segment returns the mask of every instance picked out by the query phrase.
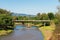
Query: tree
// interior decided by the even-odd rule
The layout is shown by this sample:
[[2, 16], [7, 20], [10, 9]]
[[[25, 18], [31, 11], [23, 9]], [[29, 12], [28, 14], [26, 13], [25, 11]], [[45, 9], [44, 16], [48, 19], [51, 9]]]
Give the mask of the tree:
[[60, 23], [60, 12], [59, 12], [55, 14], [55, 20], [54, 20], [56, 24], [59, 23]]
[[37, 13], [37, 16], [36, 16], [39, 21], [40, 19], [41, 14], [39, 13]]
[[49, 19], [47, 14], [46, 13], [42, 13], [40, 17], [40, 20], [48, 20]]
[[55, 18], [53, 13], [51, 12], [47, 14], [49, 15], [48, 16], [50, 20], [53, 20]]
[[18, 17], [17, 16], [13, 16], [13, 20], [18, 20]]
[[60, 0], [59, 1], [60, 3]]
[[13, 25], [12, 20], [11, 12], [3, 9], [0, 9], [0, 23], [1, 27], [3, 27], [5, 29], [9, 26]]

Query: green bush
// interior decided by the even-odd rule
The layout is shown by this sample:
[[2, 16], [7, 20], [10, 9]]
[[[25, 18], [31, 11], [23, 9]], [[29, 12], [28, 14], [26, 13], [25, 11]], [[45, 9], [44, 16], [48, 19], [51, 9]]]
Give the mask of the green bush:
[[54, 23], [57, 24], [59, 23], [59, 20], [58, 19], [54, 19]]

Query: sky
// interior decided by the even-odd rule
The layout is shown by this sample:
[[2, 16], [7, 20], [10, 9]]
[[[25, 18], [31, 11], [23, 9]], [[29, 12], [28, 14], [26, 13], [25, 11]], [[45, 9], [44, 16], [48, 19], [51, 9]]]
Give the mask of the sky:
[[34, 15], [38, 13], [43, 13], [54, 12], [54, 14], [57, 10], [57, 7], [59, 4], [58, 0], [0, 0], [0, 8], [8, 10], [12, 12], [17, 13], [29, 14]]

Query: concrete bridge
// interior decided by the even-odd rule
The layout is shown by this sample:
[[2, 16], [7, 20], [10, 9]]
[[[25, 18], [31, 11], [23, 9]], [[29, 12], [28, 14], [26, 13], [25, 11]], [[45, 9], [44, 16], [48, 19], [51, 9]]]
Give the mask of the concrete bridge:
[[50, 22], [52, 20], [13, 20], [13, 22]]
[[39, 22], [43, 22], [45, 24], [43, 24], [45, 27], [46, 22], [49, 22], [50, 24], [51, 20], [13, 20], [13, 22], [22, 23], [24, 25], [26, 24], [24, 23], [28, 23], [31, 22], [33, 23], [36, 22], [34, 23]]

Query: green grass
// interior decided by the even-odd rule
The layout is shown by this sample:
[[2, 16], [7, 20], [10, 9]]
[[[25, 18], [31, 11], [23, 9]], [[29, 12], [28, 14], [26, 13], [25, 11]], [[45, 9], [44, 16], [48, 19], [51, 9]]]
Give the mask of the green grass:
[[[51, 27], [51, 26], [44, 26], [39, 28], [41, 31], [44, 37], [44, 40], [46, 40], [47, 39], [47, 36], [52, 35], [50, 33], [52, 33], [55, 30], [55, 27]], [[47, 35], [47, 30], [49, 32], [48, 35]], [[46, 35], [47, 35], [47, 36]]]
[[55, 30], [55, 28], [50, 26], [46, 26], [44, 27], [45, 26], [41, 27], [41, 29], [46, 30], [50, 30], [51, 31]]
[[0, 36], [7, 35], [13, 31], [14, 30], [10, 30], [4, 31], [6, 30], [0, 30]]

